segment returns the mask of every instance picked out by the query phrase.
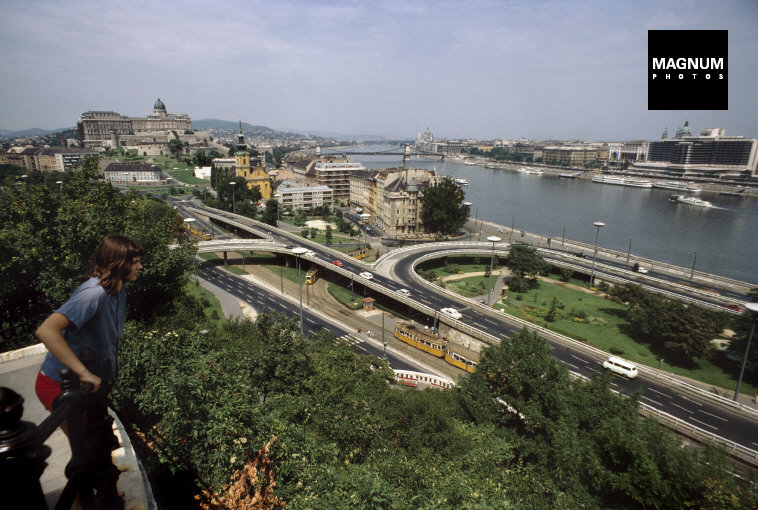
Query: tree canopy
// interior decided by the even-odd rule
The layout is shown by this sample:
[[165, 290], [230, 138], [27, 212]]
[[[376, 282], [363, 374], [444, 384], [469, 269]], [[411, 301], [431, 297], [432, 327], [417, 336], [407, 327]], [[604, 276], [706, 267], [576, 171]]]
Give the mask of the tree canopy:
[[445, 178], [423, 190], [419, 199], [421, 205], [420, 218], [425, 230], [442, 235], [450, 235], [458, 233], [468, 219], [470, 211], [468, 206], [463, 205], [464, 194], [461, 188], [449, 177]]
[[686, 304], [678, 300], [673, 300], [645, 290], [634, 284], [625, 284], [612, 287], [609, 292], [611, 299], [624, 304], [628, 310], [628, 318], [637, 338], [651, 345], [670, 359], [687, 363], [701, 357], [708, 357], [710, 341], [718, 336], [728, 324], [728, 318], [725, 313], [708, 310], [693, 304]]
[[192, 241], [182, 234], [181, 221], [167, 204], [142, 197], [135, 192], [123, 194], [97, 178], [97, 160], [92, 158], [68, 173], [56, 175], [63, 184], [38, 176], [21, 185], [5, 186], [0, 195], [0, 214], [3, 218], [0, 231], [0, 330], [4, 351], [33, 341], [31, 334], [43, 317], [62, 304], [76, 287], [90, 264], [89, 258], [105, 234], [117, 232], [138, 239], [146, 250], [142, 260], [144, 268], [138, 281], [129, 285], [129, 314], [147, 319], [155, 317], [173, 304], [175, 296], [180, 295], [191, 267]]
[[525, 291], [538, 286], [537, 276], [548, 272], [550, 266], [539, 253], [536, 248], [523, 243], [515, 243], [511, 245], [507, 263], [513, 277], [509, 285], [512, 290], [516, 292]]

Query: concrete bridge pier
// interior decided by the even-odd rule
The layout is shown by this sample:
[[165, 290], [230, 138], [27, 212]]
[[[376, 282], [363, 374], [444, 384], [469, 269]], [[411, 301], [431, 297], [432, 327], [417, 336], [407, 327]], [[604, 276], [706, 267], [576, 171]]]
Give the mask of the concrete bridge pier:
[[402, 164], [403, 167], [407, 166], [410, 162], [411, 157], [410, 146], [409, 144], [405, 144], [404, 149]]

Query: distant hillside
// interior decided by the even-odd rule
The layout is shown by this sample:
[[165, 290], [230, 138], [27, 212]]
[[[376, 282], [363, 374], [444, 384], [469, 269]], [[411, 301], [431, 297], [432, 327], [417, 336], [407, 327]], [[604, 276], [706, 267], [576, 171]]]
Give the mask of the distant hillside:
[[47, 130], [38, 128], [33, 128], [24, 130], [20, 130], [16, 131], [0, 129], [0, 136], [7, 138], [20, 138], [32, 136], [38, 136], [55, 133], [72, 129], [67, 127], [68, 128], [63, 128], [51, 130]]
[[[239, 122], [213, 119], [192, 120], [192, 128], [200, 130], [209, 130], [213, 129], [218, 130], [235, 130], [239, 129]], [[256, 126], [243, 122], [242, 123], [242, 129], [256, 131], [263, 130], [276, 131], [265, 126]]]
[[[334, 132], [320, 131], [311, 131], [288, 128], [275, 129], [264, 126], [251, 125], [243, 121], [242, 126], [243, 131], [247, 133], [250, 132], [256, 135], [262, 135], [303, 137], [328, 140], [354, 140], [358, 141], [373, 140], [381, 141], [384, 140], [396, 140], [396, 138], [379, 135], [347, 135]], [[203, 130], [231, 130], [235, 131], [239, 129], [239, 122], [221, 120], [217, 119], [192, 120], [192, 125], [194, 129]]]

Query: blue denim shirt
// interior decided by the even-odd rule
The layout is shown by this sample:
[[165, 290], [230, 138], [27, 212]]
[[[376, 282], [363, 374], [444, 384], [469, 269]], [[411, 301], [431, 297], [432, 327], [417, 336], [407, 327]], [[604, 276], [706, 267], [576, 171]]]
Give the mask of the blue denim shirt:
[[[99, 283], [99, 278], [91, 277], [77, 288], [68, 300], [55, 311], [67, 317], [72, 324], [63, 331], [63, 336], [71, 349], [90, 371], [105, 381], [113, 380], [116, 375], [117, 356], [125, 317], [125, 285], [117, 295], [109, 295]], [[48, 352], [40, 369], [44, 375], [60, 382], [60, 370], [65, 366]]]

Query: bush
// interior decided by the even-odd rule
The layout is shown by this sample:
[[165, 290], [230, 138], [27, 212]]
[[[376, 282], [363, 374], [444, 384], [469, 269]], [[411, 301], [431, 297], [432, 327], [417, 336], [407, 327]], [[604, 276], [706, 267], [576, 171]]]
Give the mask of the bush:
[[459, 265], [455, 264], [449, 264], [443, 268], [444, 271], [449, 274], [458, 274], [461, 270]]
[[524, 278], [514, 276], [509, 283], [509, 288], [514, 292], [519, 293], [523, 293], [527, 292], [531, 290], [531, 286], [530, 281]]

